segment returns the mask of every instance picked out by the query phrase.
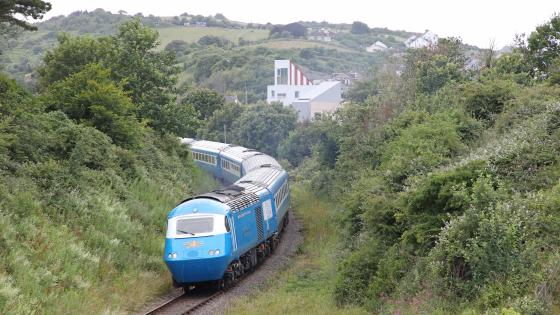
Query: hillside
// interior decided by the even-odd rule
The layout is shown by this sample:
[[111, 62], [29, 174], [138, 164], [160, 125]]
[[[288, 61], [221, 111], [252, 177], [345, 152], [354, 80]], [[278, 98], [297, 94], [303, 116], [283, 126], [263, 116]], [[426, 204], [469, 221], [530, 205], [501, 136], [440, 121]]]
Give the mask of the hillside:
[[265, 39], [268, 37], [268, 30], [258, 29], [238, 29], [214, 27], [195, 27], [173, 26], [171, 27], [157, 28], [160, 35], [160, 48], [162, 49], [168, 45], [172, 40], [180, 40], [189, 43], [194, 43], [204, 36], [215, 36], [224, 38], [236, 43], [240, 39], [251, 41], [257, 41]]
[[[91, 12], [76, 12], [66, 16], [60, 16], [37, 24], [38, 30], [34, 32], [26, 32], [5, 43], [0, 58], [3, 69], [31, 88], [35, 83], [36, 75], [32, 71], [39, 66], [45, 53], [57, 45], [57, 37], [63, 32], [74, 36], [86, 34], [93, 37], [114, 34], [121, 23], [134, 18], [140, 19], [144, 24], [156, 28], [160, 34], [160, 49], [173, 45], [170, 49], [178, 54], [179, 66], [185, 69], [180, 81], [184, 87], [197, 85], [213, 88], [223, 93], [234, 94], [242, 98], [247, 90], [249, 102], [265, 99], [265, 84], [271, 80], [270, 69], [273, 58], [260, 59], [262, 47], [267, 49], [266, 55], [276, 58], [293, 58], [317, 78], [327, 78], [334, 72], [357, 72], [366, 75], [373, 66], [385, 63], [389, 56], [398, 55], [403, 51], [406, 38], [417, 33], [390, 30], [381, 28], [373, 28], [367, 34], [351, 34], [351, 25], [308, 22], [301, 22], [308, 29], [327, 28], [333, 30], [332, 41], [327, 42], [305, 38], [290, 38], [285, 35], [269, 37], [273, 25], [249, 24], [231, 21], [221, 15], [205, 17], [198, 15], [183, 14], [173, 17], [163, 17], [117, 14], [98, 9]], [[253, 57], [246, 63], [258, 65], [258, 69], [249, 69], [242, 65], [226, 67], [236, 73], [243, 73], [243, 77], [238, 79], [215, 63], [207, 65], [209, 74], [193, 77], [190, 64], [199, 64], [200, 60], [192, 58], [186, 55], [198, 56], [197, 51], [207, 51], [208, 45], [195, 45], [203, 37], [219, 38], [231, 43], [225, 46], [217, 47], [226, 50], [218, 54], [235, 58], [238, 50]], [[388, 52], [367, 53], [364, 48], [379, 40], [384, 41], [389, 47]], [[314, 56], [321, 55], [325, 61], [311, 59], [309, 52]], [[217, 77], [227, 79], [216, 82]], [[298, 54], [305, 58], [297, 58]], [[204, 27], [198, 26], [202, 22]]]

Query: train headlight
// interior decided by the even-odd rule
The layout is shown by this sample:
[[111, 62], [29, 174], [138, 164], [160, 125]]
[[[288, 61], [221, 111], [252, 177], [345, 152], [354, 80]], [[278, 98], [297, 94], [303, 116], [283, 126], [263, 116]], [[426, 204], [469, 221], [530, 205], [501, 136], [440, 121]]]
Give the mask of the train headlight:
[[218, 249], [215, 250], [215, 255], [219, 255], [220, 254], [220, 250]]
[[177, 257], [177, 253], [171, 252], [173, 253], [169, 253], [168, 256], [169, 259], [176, 259]]
[[213, 256], [215, 254], [214, 250], [209, 250], [208, 253], [208, 255]]

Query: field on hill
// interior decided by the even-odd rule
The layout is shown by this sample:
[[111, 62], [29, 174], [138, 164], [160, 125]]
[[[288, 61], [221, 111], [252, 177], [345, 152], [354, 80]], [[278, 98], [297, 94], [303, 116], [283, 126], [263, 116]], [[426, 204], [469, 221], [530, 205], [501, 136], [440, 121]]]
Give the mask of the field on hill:
[[310, 48], [321, 47], [329, 49], [335, 49], [339, 51], [346, 52], [356, 52], [352, 50], [333, 43], [329, 43], [316, 41], [312, 41], [300, 39], [283, 39], [281, 40], [274, 40], [248, 46], [246, 47], [265, 47], [271, 49], [301, 49]]
[[157, 28], [160, 35], [161, 48], [165, 47], [170, 42], [173, 40], [182, 40], [190, 43], [198, 41], [201, 37], [209, 35], [222, 37], [237, 43], [240, 37], [245, 40], [254, 41], [268, 38], [269, 30], [247, 29], [235, 29], [212, 27], [186, 27], [176, 26], [174, 27]]

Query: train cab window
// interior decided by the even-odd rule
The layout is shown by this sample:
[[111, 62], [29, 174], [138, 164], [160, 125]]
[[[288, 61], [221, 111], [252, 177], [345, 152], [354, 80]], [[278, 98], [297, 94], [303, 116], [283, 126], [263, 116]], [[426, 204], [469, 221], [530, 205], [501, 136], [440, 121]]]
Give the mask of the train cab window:
[[204, 214], [198, 215], [187, 215], [175, 217], [168, 220], [168, 226], [166, 236], [168, 238], [182, 238], [199, 237], [223, 234], [229, 232], [231, 228], [226, 216], [222, 214]]
[[191, 235], [195, 235], [201, 233], [209, 233], [213, 232], [214, 228], [214, 217], [199, 217], [197, 218], [188, 218], [182, 219], [177, 221], [176, 227], [176, 231], [177, 235], [184, 235], [186, 234]]

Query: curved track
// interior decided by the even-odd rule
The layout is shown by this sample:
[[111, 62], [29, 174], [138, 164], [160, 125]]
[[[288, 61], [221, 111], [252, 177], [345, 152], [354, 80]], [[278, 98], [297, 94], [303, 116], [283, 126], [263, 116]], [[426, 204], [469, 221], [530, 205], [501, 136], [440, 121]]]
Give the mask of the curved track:
[[148, 315], [179, 314], [183, 315], [187, 314], [191, 314], [215, 298], [221, 295], [225, 291], [210, 291], [202, 290], [185, 293], [179, 290], [179, 292], [176, 292], [159, 304], [153, 307], [146, 312], [143, 312], [144, 315]]

